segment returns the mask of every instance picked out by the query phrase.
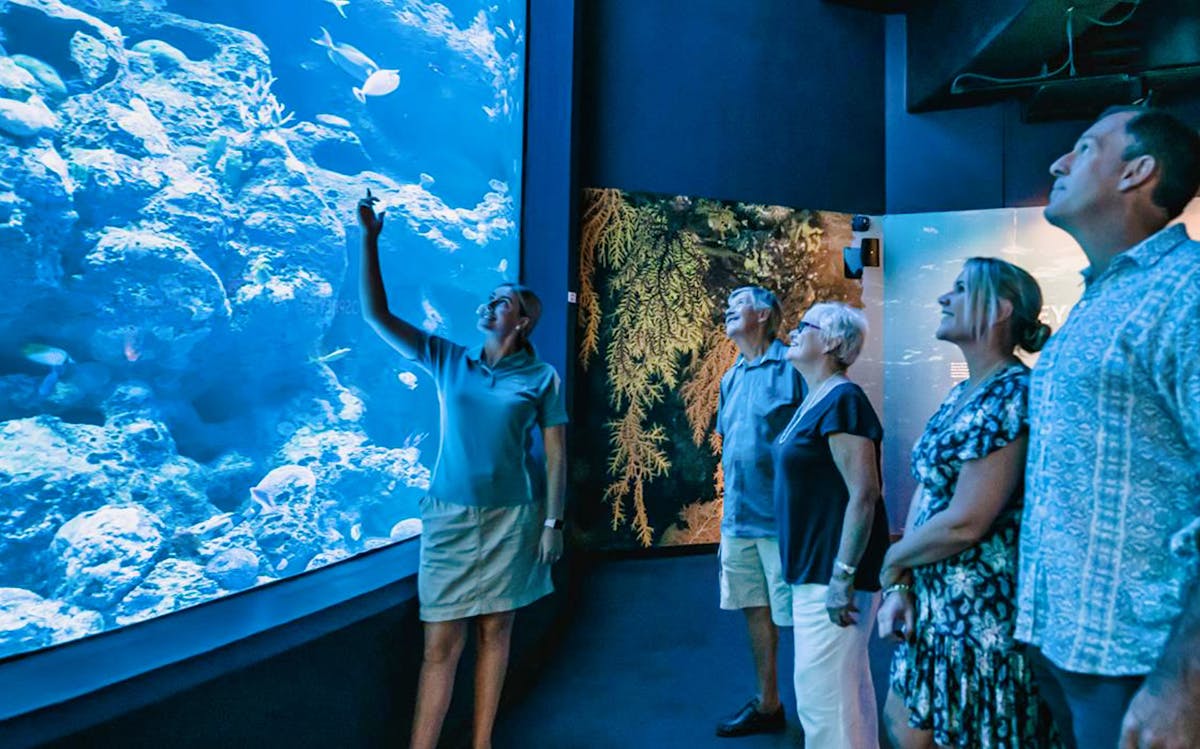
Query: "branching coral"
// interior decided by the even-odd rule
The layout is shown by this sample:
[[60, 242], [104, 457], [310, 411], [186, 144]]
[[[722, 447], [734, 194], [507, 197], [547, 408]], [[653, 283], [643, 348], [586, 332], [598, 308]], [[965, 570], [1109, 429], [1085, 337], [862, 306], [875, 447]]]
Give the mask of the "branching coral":
[[[730, 291], [740, 285], [759, 284], [777, 291], [789, 322], [817, 298], [857, 301], [861, 288], [840, 279], [840, 262], [833, 269], [823, 215], [810, 212], [699, 199], [632, 196], [616, 190], [587, 190], [581, 223], [579, 317], [581, 366], [585, 368], [604, 346], [608, 402], [615, 416], [608, 423], [610, 451], [607, 469], [611, 481], [603, 495], [611, 507], [611, 526], [615, 532], [628, 523], [643, 546], [655, 543], [646, 503], [647, 485], [671, 470], [672, 438], [662, 424], [649, 423], [651, 408], [664, 405], [669, 394], [679, 393], [695, 445], [708, 445], [715, 457], [720, 455], [720, 441], [711, 426], [718, 407], [720, 378], [736, 359], [736, 348], [718, 324], [716, 313]], [[723, 476], [717, 460], [714, 501], [698, 500], [681, 511], [682, 528], [674, 525], [664, 536], [663, 543], [691, 543], [708, 540], [719, 526], [723, 494]]]
[[636, 220], [632, 208], [626, 202], [620, 190], [613, 189], [594, 189], [585, 191], [581, 227], [579, 256], [580, 268], [580, 286], [578, 298], [578, 323], [582, 331], [579, 354], [580, 365], [586, 370], [592, 357], [599, 352], [599, 336], [601, 320], [600, 300], [595, 285], [597, 263], [602, 244], [608, 248], [606, 255], [610, 259], [625, 254], [624, 246], [630, 244], [634, 238], [632, 227]]
[[[720, 539], [720, 528], [723, 514], [724, 484], [723, 467], [718, 460], [714, 474], [715, 499], [708, 501], [699, 500], [683, 507], [678, 514], [678, 521], [664, 532], [661, 544], [666, 545], [681, 545], [711, 543], [718, 543]], [[714, 431], [712, 439], [715, 450], [719, 455], [720, 449], [720, 437]]]
[[277, 98], [271, 89], [277, 79], [268, 74], [264, 78], [257, 68], [253, 68], [247, 78], [246, 99], [238, 101], [238, 107], [243, 126], [250, 132], [255, 132], [282, 128], [294, 119], [294, 114], [286, 111], [285, 107]]
[[687, 545], [720, 542], [720, 526], [722, 514], [722, 503], [719, 499], [707, 502], [698, 501], [685, 506], [679, 513], [679, 522], [666, 530], [661, 540], [662, 545]]
[[606, 359], [611, 404], [617, 411], [626, 410], [622, 418], [610, 424], [610, 439], [613, 449], [608, 471], [615, 479], [606, 490], [606, 498], [612, 503], [614, 530], [625, 519], [623, 501], [632, 497], [634, 513], [632, 526], [640, 542], [648, 547], [653, 541], [653, 530], [648, 521], [644, 499], [646, 481], [669, 470], [670, 463], [660, 446], [667, 439], [663, 427], [646, 428], [645, 413], [679, 384], [682, 358], [696, 353], [703, 342], [704, 331], [695, 321], [710, 316], [709, 296], [701, 292], [709, 260], [695, 244], [679, 233], [670, 232], [662, 215], [649, 206], [637, 211], [634, 240], [603, 254], [604, 263], [614, 271], [608, 286], [616, 301]]
[[[710, 432], [719, 405], [720, 383], [724, 374], [735, 361], [737, 356], [737, 346], [715, 326], [708, 331], [700, 354], [694, 358], [686, 373], [685, 381], [679, 391], [685, 406], [687, 419], [692, 430], [692, 438], [696, 445], [702, 445], [709, 434], [716, 436], [715, 432]], [[718, 447], [714, 453], [719, 454]]]

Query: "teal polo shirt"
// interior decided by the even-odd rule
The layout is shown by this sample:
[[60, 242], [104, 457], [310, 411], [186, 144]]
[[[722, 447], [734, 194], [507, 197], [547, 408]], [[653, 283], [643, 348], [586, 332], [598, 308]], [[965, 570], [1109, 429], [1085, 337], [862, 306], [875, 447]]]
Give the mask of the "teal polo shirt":
[[441, 450], [428, 494], [441, 502], [482, 507], [514, 506], [535, 502], [533, 471], [539, 470], [530, 453], [534, 426], [545, 428], [567, 423], [560, 378], [552, 366], [539, 360], [533, 353], [522, 350], [507, 355], [490, 368], [483, 359], [482, 345], [469, 349], [437, 336], [426, 336], [417, 359], [434, 377], [439, 391], [441, 426]]

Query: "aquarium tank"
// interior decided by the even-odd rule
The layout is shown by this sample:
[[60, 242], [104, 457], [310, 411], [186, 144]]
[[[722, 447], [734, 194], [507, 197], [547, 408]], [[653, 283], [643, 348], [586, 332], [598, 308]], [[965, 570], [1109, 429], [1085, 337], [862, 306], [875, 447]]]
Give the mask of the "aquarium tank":
[[387, 214], [380, 255], [392, 309], [429, 332], [466, 342], [476, 335], [474, 309], [498, 283], [518, 280], [526, 10], [524, 0], [288, 0], [0, 0], [0, 356], [0, 656], [12, 655], [143, 620], [308, 570], [420, 534], [417, 502], [427, 487], [440, 445], [438, 397], [428, 376], [385, 345], [361, 320], [357, 287], [360, 241], [354, 206], [369, 188]]

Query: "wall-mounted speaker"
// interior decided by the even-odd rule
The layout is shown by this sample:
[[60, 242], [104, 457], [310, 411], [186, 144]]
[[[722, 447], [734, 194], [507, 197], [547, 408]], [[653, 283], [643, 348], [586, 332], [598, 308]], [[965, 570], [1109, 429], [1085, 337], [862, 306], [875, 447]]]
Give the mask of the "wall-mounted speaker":
[[862, 238], [861, 243], [862, 264], [867, 267], [879, 267], [881, 262], [880, 257], [880, 240], [877, 238]]

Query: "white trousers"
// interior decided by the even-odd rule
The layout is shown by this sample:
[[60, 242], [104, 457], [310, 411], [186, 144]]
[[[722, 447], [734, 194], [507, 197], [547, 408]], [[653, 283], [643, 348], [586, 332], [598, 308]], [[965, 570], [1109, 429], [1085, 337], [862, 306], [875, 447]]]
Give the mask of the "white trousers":
[[825, 606], [826, 584], [792, 585], [793, 622], [795, 642], [794, 677], [798, 716], [804, 731], [806, 747], [817, 749], [878, 749], [877, 709], [867, 650], [878, 604], [878, 593], [855, 592], [854, 600], [858, 610], [856, 624], [842, 628], [831, 622]]

